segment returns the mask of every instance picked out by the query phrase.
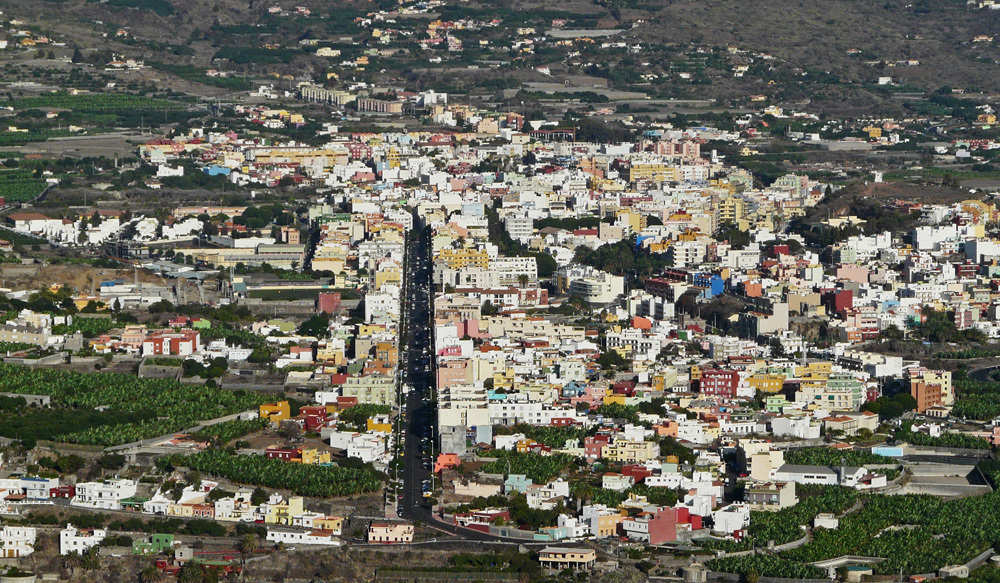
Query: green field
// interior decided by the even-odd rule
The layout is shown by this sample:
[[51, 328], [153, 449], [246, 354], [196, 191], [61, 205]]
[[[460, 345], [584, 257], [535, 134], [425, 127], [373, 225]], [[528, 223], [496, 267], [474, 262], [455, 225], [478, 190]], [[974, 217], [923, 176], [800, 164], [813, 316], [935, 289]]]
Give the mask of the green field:
[[48, 184], [40, 178], [35, 178], [30, 170], [13, 169], [11, 170], [0, 170], [0, 197], [5, 198], [7, 202], [25, 202], [30, 201], [41, 194]]

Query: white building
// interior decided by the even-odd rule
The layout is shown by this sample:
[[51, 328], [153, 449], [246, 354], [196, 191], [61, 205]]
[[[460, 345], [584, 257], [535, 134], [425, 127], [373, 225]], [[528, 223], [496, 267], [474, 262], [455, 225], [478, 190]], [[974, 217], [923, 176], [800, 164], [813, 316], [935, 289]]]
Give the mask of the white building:
[[320, 530], [306, 531], [278, 529], [268, 529], [266, 536], [266, 541], [277, 543], [306, 545], [340, 546], [341, 542], [335, 538], [331, 531]]
[[784, 464], [775, 471], [775, 480], [783, 482], [793, 482], [801, 484], [841, 485], [854, 488], [863, 487], [865, 477], [870, 473], [865, 467], [838, 467]]
[[740, 503], [734, 503], [717, 510], [712, 513], [714, 525], [713, 531], [717, 532], [730, 534], [738, 530], [742, 530], [748, 527], [750, 523], [750, 509], [748, 505]]
[[560, 478], [544, 485], [538, 484], [529, 485], [525, 493], [528, 507], [534, 509], [548, 510], [553, 509], [557, 506], [559, 501], [569, 497], [569, 483]]
[[771, 421], [772, 434], [777, 437], [784, 436], [794, 437], [800, 439], [819, 439], [821, 430], [821, 424], [813, 418], [804, 416], [796, 417], [790, 417], [783, 416], [773, 418]]
[[71, 501], [71, 505], [107, 510], [120, 510], [122, 500], [135, 496], [137, 489], [137, 483], [131, 480], [123, 479], [114, 479], [101, 482], [88, 482], [77, 484], [76, 489], [76, 495]]
[[83, 530], [79, 530], [71, 524], [67, 524], [67, 527], [60, 532], [60, 555], [67, 555], [74, 552], [79, 554], [83, 554], [89, 549], [98, 545], [107, 535], [107, 531], [103, 529]]
[[14, 558], [25, 557], [33, 553], [36, 539], [36, 529], [32, 527], [17, 527], [8, 525], [3, 527], [0, 531], [0, 557], [7, 558]]
[[371, 432], [363, 433], [338, 431], [329, 433], [329, 443], [331, 447], [339, 449], [346, 450], [348, 457], [358, 458], [365, 462], [373, 463], [385, 460], [388, 455], [389, 445], [389, 436], [379, 432]]
[[519, 217], [509, 216], [504, 221], [505, 229], [512, 239], [525, 243], [530, 240], [534, 232], [533, 221], [530, 217]]

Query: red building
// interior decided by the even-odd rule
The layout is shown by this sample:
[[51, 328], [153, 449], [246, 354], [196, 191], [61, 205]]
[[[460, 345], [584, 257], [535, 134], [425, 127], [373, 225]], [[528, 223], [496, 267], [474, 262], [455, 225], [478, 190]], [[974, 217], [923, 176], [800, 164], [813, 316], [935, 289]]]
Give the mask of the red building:
[[600, 434], [589, 437], [586, 437], [584, 441], [585, 456], [589, 461], [593, 461], [602, 457], [603, 448], [609, 444], [611, 440], [610, 436], [605, 434]]
[[200, 347], [200, 333], [195, 330], [156, 330], [147, 335], [142, 344], [142, 356], [157, 355], [177, 355], [186, 356], [198, 351]]
[[328, 426], [332, 423], [333, 419], [327, 411], [326, 406], [322, 405], [318, 406], [305, 406], [300, 408], [300, 413], [295, 419], [303, 428], [307, 432], [319, 431], [321, 429]]
[[482, 510], [476, 510], [466, 513], [459, 513], [455, 514], [453, 519], [455, 525], [483, 532], [489, 532], [489, 525], [499, 521], [510, 522], [510, 515], [508, 509], [494, 508], [489, 508]]
[[620, 473], [624, 476], [631, 476], [636, 484], [643, 482], [648, 477], [652, 476], [653, 472], [648, 468], [642, 465], [633, 464], [623, 465]]
[[704, 395], [728, 398], [735, 398], [739, 382], [739, 374], [736, 370], [716, 369], [707, 369], [701, 372], [703, 373], [699, 382], [699, 392]]
[[288, 448], [268, 447], [265, 454], [268, 459], [281, 459], [279, 460], [289, 461], [300, 456], [300, 450], [295, 448]]
[[75, 496], [75, 485], [63, 485], [55, 488], [50, 488], [49, 493], [49, 498], [61, 498], [70, 499]]
[[687, 507], [668, 507], [659, 509], [655, 512], [645, 512], [634, 518], [625, 521], [623, 525], [626, 535], [642, 537], [644, 529], [648, 535], [648, 541], [651, 546], [676, 541], [678, 537], [677, 533], [680, 526], [690, 525], [690, 530], [699, 530], [703, 528], [701, 516], [691, 515]]
[[317, 306], [317, 310], [319, 313], [334, 314], [339, 312], [341, 304], [341, 294], [338, 292], [323, 292], [318, 294]]
[[821, 304], [826, 307], [828, 314], [842, 314], [848, 309], [853, 307], [853, 290], [838, 289], [824, 292], [821, 297]]
[[971, 261], [967, 261], [963, 263], [956, 263], [952, 264], [955, 270], [956, 275], [959, 279], [972, 278], [976, 276], [980, 268], [978, 264]]

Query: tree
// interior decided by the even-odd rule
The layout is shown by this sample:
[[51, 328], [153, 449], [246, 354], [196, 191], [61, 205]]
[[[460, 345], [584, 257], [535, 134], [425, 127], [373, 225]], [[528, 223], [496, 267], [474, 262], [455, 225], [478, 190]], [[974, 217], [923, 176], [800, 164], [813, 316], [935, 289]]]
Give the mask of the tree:
[[881, 336], [886, 339], [893, 340], [899, 340], [903, 339], [904, 335], [902, 330], [894, 324], [891, 324], [882, 331]]
[[528, 275], [524, 274], [520, 274], [517, 278], [521, 288], [525, 288], [527, 284], [530, 279]]
[[251, 503], [254, 505], [258, 505], [268, 502], [269, 496], [266, 491], [259, 487], [254, 489], [254, 490], [251, 496]]
[[174, 312], [174, 305], [170, 301], [166, 300], [160, 300], [150, 305], [148, 309], [150, 314], [158, 314], [166, 312]]
[[125, 456], [121, 454], [107, 453], [98, 458], [97, 463], [101, 468], [109, 470], [117, 470], [124, 466], [127, 460]]
[[241, 556], [241, 567], [245, 567], [247, 557], [255, 552], [259, 547], [259, 543], [257, 535], [252, 533], [246, 533], [237, 542], [236, 547]]
[[324, 313], [320, 313], [311, 317], [298, 327], [298, 333], [303, 336], [324, 337], [328, 334], [330, 319], [329, 314]]
[[201, 564], [197, 561], [192, 560], [185, 563], [177, 573], [177, 583], [201, 583], [204, 579], [205, 572]]
[[602, 353], [599, 357], [596, 362], [602, 369], [609, 370], [612, 368], [623, 368], [628, 365], [628, 361], [615, 350]]
[[150, 564], [139, 572], [138, 577], [138, 583], [159, 583], [162, 579], [162, 572], [157, 568], [155, 564]]

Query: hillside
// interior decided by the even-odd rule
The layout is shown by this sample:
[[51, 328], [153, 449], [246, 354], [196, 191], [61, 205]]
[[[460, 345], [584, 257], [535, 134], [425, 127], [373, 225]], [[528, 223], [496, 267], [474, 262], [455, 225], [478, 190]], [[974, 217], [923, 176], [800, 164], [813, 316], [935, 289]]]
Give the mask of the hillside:
[[[595, 0], [446, 2], [429, 13], [358, 22], [381, 9], [378, 3], [305, 0], [286, 5], [272, 0], [0, 0], [3, 13], [27, 17], [65, 38], [70, 46], [118, 52], [172, 65], [226, 69], [240, 75], [292, 75], [303, 79], [341, 70], [337, 61], [316, 58], [311, 40], [339, 48], [345, 57], [373, 51], [389, 51], [392, 57], [350, 72], [375, 83], [399, 81], [424, 85], [437, 79], [444, 88], [458, 93], [476, 85], [489, 89], [517, 87], [544, 67], [559, 83], [575, 75], [606, 78], [610, 87], [667, 99], [712, 98], [729, 107], [747, 107], [749, 94], [765, 95], [771, 104], [808, 107], [809, 111], [839, 115], [879, 112], [901, 114], [903, 100], [946, 86], [989, 95], [1000, 91], [1000, 50], [989, 35], [1000, 26], [1000, 11], [980, 9], [961, 0], [887, 0], [879, 3], [848, 0]], [[567, 28], [617, 28], [622, 32], [607, 39], [627, 43], [630, 49], [577, 42], [559, 46], [544, 37], [554, 19], [565, 19]], [[444, 46], [418, 46], [427, 37], [427, 24], [437, 18], [451, 22], [467, 18], [482, 24], [498, 18], [499, 23], [452, 30], [447, 34], [466, 43], [457, 53]], [[504, 77], [463, 83], [454, 73], [477, 69], [482, 62], [502, 62]], [[385, 25], [399, 33], [389, 43], [377, 35]], [[527, 51], [512, 48], [527, 37], [537, 42]], [[129, 32], [127, 37], [115, 37], [119, 29]], [[877, 83], [890, 76], [892, 86]]]

